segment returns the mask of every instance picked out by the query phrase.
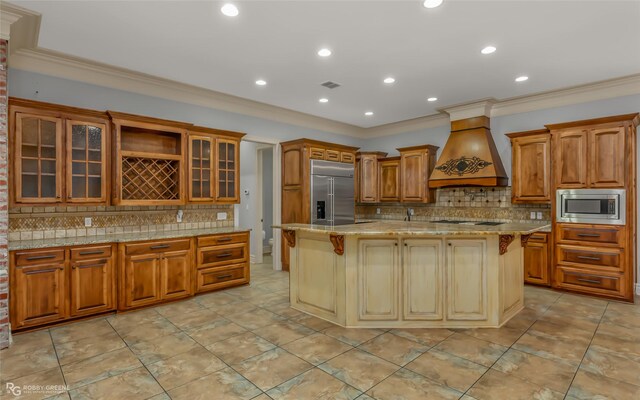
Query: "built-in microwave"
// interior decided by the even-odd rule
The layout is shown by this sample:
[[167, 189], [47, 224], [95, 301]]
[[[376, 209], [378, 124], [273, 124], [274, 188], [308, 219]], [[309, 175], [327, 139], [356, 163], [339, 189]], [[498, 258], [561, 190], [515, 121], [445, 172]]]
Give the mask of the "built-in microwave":
[[569, 189], [565, 190], [561, 189], [556, 191], [556, 220], [559, 222], [580, 223], [601, 224], [624, 225], [625, 221], [626, 193], [625, 189]]

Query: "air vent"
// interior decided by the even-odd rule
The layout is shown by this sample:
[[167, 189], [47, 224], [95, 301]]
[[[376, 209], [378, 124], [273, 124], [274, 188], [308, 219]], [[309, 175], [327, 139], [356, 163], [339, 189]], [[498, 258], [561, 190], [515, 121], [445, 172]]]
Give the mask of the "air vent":
[[330, 89], [334, 89], [341, 86], [341, 85], [335, 82], [329, 81], [327, 81], [323, 83], [320, 85], [326, 87]]

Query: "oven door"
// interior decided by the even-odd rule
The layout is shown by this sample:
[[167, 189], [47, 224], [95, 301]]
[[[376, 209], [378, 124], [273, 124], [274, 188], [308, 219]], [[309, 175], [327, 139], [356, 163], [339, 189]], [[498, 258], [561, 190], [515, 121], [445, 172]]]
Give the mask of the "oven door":
[[558, 190], [556, 197], [556, 218], [558, 222], [581, 223], [602, 224], [625, 225], [625, 214], [626, 194], [625, 190], [618, 190], [604, 189], [600, 190], [588, 189], [578, 189], [574, 190]]

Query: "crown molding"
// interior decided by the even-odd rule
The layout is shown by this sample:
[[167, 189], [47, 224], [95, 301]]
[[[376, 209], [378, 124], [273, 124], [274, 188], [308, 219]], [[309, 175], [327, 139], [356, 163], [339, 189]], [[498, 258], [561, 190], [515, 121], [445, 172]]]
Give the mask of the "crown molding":
[[442, 126], [448, 126], [450, 122], [449, 116], [445, 114], [434, 114], [432, 115], [406, 120], [368, 128], [365, 128], [364, 133], [364, 137], [368, 138], [372, 138], [388, 136], [404, 133], [417, 131]]
[[13, 32], [13, 38], [10, 42], [11, 48], [32, 47], [36, 46], [38, 38], [41, 18], [40, 14], [19, 6], [3, 1], [0, 4], [0, 39], [9, 40]]
[[482, 116], [490, 117], [492, 108], [496, 101], [495, 99], [485, 99], [479, 101], [448, 107], [443, 109], [449, 116], [451, 122], [475, 117]]

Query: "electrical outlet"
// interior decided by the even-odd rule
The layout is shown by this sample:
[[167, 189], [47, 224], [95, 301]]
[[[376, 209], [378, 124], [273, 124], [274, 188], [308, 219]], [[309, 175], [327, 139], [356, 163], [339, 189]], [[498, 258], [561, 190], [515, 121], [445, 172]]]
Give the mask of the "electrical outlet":
[[381, 209], [380, 208], [376, 208], [376, 214], [379, 214], [377, 215], [381, 214]]
[[217, 215], [217, 220], [226, 220], [227, 218], [227, 213], [225, 212], [218, 212]]
[[540, 220], [543, 218], [542, 212], [538, 211], [536, 215], [536, 217], [539, 221]]
[[409, 208], [408, 211], [410, 216], [414, 216], [415, 215], [414, 210], [413, 208]]
[[530, 219], [536, 219], [536, 213], [535, 211], [531, 211], [530, 214]]
[[183, 210], [178, 210], [176, 216], [176, 222], [179, 223], [183, 222]]
[[87, 227], [91, 227], [92, 225], [92, 217], [85, 217], [84, 220], [84, 226]]

